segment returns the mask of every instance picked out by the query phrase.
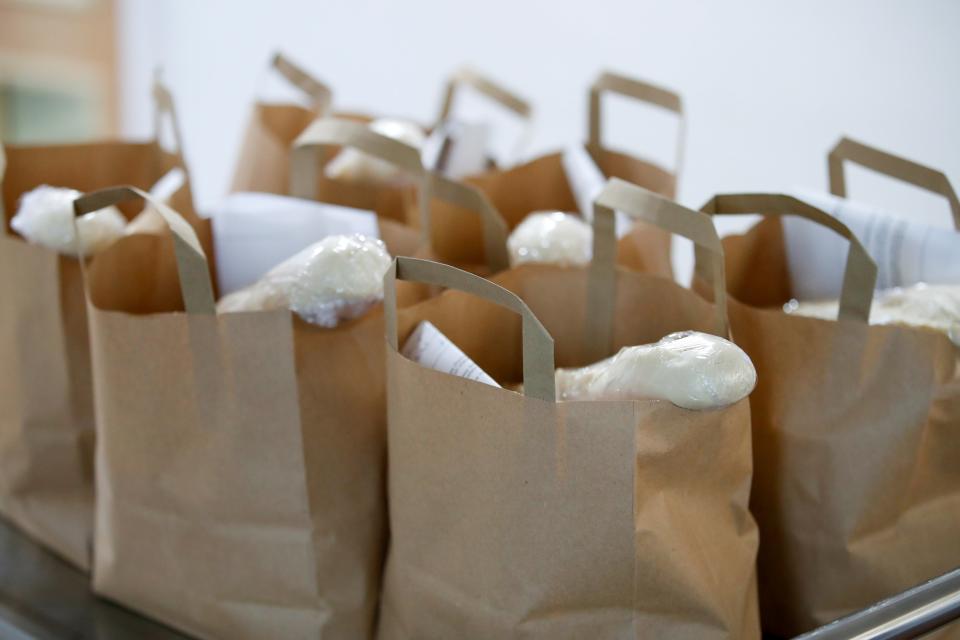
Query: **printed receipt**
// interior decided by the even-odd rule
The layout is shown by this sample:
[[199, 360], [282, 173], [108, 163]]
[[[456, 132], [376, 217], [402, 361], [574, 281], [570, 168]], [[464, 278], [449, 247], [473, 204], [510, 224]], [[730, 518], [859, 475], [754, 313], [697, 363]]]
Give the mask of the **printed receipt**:
[[475, 363], [429, 321], [423, 321], [417, 327], [404, 344], [401, 353], [409, 359], [431, 369], [483, 383], [500, 388], [499, 384]]

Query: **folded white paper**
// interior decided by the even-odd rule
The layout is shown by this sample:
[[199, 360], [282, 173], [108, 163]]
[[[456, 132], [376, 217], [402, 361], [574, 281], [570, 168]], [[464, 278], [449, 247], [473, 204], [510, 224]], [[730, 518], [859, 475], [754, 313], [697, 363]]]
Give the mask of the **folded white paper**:
[[[829, 213], [851, 229], [878, 265], [877, 290], [908, 286], [921, 282], [932, 284], [954, 284], [960, 281], [960, 233], [913, 222], [864, 204], [813, 191], [796, 190], [794, 196]], [[828, 229], [795, 216], [785, 216], [783, 221], [788, 263], [794, 296], [799, 300], [814, 300], [839, 297], [849, 243]]]
[[423, 146], [422, 157], [424, 166], [439, 172], [446, 177], [457, 179], [483, 172], [487, 166], [491, 136], [489, 126], [485, 123], [479, 123], [448, 120], [436, 128], [427, 139]]
[[[563, 168], [578, 208], [585, 220], [592, 223], [593, 217], [593, 202], [605, 186], [606, 180], [603, 174], [583, 145], [575, 145], [566, 148], [563, 152], [561, 158]], [[615, 229], [617, 238], [621, 238], [628, 233], [632, 225], [632, 220], [624, 213], [617, 211], [616, 216]]]
[[499, 384], [485, 372], [429, 321], [422, 321], [406, 341], [400, 353], [407, 358], [430, 369], [469, 379], [499, 388]]
[[329, 236], [338, 235], [361, 234], [368, 237], [379, 238], [379, 229], [376, 216], [373, 212], [290, 197], [263, 193], [237, 193], [228, 196], [213, 209], [212, 218], [218, 282], [221, 296], [255, 283], [272, 268], [298, 252]]

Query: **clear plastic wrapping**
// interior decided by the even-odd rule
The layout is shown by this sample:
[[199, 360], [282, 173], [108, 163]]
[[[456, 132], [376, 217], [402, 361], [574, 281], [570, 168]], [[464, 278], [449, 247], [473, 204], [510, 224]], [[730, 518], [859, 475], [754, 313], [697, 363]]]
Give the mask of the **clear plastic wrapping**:
[[[329, 178], [341, 180], [348, 182], [383, 185], [403, 183], [408, 177], [402, 169], [386, 161], [354, 148], [345, 148], [328, 163], [325, 169], [325, 175]], [[370, 129], [377, 133], [403, 142], [418, 149], [424, 144], [426, 137], [424, 131], [417, 125], [408, 121], [384, 118], [375, 120], [369, 125]]]
[[234, 193], [223, 199], [211, 211], [218, 286], [221, 294], [226, 295], [254, 283], [282, 261], [328, 236], [358, 233], [370, 237], [379, 237], [379, 226], [377, 216], [372, 212], [303, 199], [264, 193]]
[[87, 257], [103, 250], [124, 235], [126, 220], [118, 209], [112, 206], [88, 213], [78, 218], [75, 227], [73, 203], [82, 193], [73, 189], [41, 185], [23, 195], [20, 200], [18, 210], [11, 220], [12, 229], [29, 242], [49, 248], [66, 255]]
[[592, 228], [577, 216], [557, 211], [552, 212], [538, 212], [528, 215], [513, 231], [509, 236], [507, 242], [510, 260], [512, 266], [524, 263], [539, 263], [563, 266], [579, 266], [589, 264], [592, 254]]
[[[870, 315], [870, 324], [877, 325], [891, 324], [929, 328], [946, 334], [954, 344], [960, 346], [960, 285], [936, 285], [920, 283], [908, 287], [887, 289], [875, 293]], [[838, 317], [839, 302], [835, 300], [799, 302], [793, 299], [783, 306], [787, 313], [811, 317], [834, 320]]]
[[756, 383], [756, 371], [748, 355], [732, 342], [716, 336], [692, 331], [669, 334], [657, 343], [623, 348], [614, 356], [585, 367], [573, 369], [556, 369], [557, 398], [561, 400], [617, 400], [664, 399], [684, 409], [702, 410], [720, 408], [734, 403], [749, 395]]
[[288, 308], [306, 321], [323, 327], [332, 328], [338, 326], [340, 322], [361, 316], [383, 299], [382, 277], [391, 264], [391, 257], [382, 241], [358, 234], [330, 236], [294, 255], [272, 269], [254, 284], [225, 296], [218, 304], [218, 311], [224, 313]]

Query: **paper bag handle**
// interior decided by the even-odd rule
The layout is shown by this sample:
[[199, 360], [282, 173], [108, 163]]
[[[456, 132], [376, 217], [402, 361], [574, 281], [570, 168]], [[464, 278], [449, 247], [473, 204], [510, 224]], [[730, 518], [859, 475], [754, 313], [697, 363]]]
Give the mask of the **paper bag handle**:
[[444, 121], [449, 115], [452, 109], [454, 98], [458, 89], [463, 86], [468, 86], [512, 112], [518, 117], [525, 120], [529, 119], [532, 111], [528, 102], [511, 91], [475, 70], [468, 67], [463, 67], [453, 72], [446, 81], [444, 97], [437, 121], [438, 124]]
[[611, 178], [594, 200], [593, 233], [593, 256], [589, 273], [587, 331], [587, 347], [594, 358], [599, 359], [608, 355], [612, 346], [616, 288], [616, 262], [617, 244], [615, 232], [615, 211], [621, 211], [631, 217], [691, 240], [696, 246], [709, 254], [709, 269], [704, 275], [713, 286], [717, 336], [727, 337], [729, 333], [723, 252], [721, 242], [711, 219], [702, 213], [691, 210], [643, 188], [616, 178]]
[[[506, 222], [484, 192], [475, 187], [445, 177], [437, 173], [430, 173], [431, 196], [478, 214], [481, 218], [484, 240], [484, 252], [487, 266], [492, 274], [509, 268], [509, 258], [506, 244], [509, 231]], [[431, 227], [432, 218], [428, 205], [423, 226], [427, 231], [427, 239], [432, 238]]]
[[313, 200], [317, 198], [317, 181], [325, 148], [329, 146], [352, 147], [391, 164], [417, 178], [422, 237], [425, 242], [429, 242], [429, 210], [431, 194], [431, 179], [423, 167], [419, 150], [401, 141], [377, 133], [361, 122], [327, 117], [320, 117], [312, 122], [295, 140], [291, 151], [290, 194], [295, 197]]
[[[793, 215], [807, 219], [828, 228], [849, 241], [849, 245], [839, 306], [839, 318], [844, 319], [853, 319], [864, 323], [868, 322], [877, 275], [877, 266], [856, 236], [836, 218], [811, 205], [790, 196], [775, 194], [729, 194], [715, 196], [700, 209], [705, 213], [711, 215], [757, 214], [766, 216], [775, 215]], [[695, 251], [696, 272], [699, 276], [705, 261], [698, 247]]]
[[322, 113], [327, 111], [332, 101], [332, 91], [328, 86], [321, 82], [301, 67], [295, 64], [281, 52], [275, 52], [271, 62], [272, 69], [279, 73], [287, 82], [296, 87], [309, 97], [315, 111]]
[[892, 178], [897, 179], [946, 198], [951, 210], [955, 229], [960, 230], [960, 201], [945, 174], [936, 170], [853, 140], [844, 136], [831, 150], [828, 155], [828, 169], [831, 194], [841, 197], [847, 197], [844, 162], [852, 162]]
[[522, 316], [522, 345], [524, 392], [526, 396], [554, 403], [556, 398], [554, 371], [554, 340], [529, 308], [517, 295], [483, 278], [451, 266], [426, 260], [397, 256], [384, 276], [384, 305], [387, 342], [394, 349], [399, 351], [398, 338], [395, 280], [402, 280], [433, 285], [457, 290], [480, 297], [513, 311]]
[[524, 127], [516, 146], [515, 153], [519, 153], [530, 134], [530, 123], [532, 108], [527, 101], [488, 77], [475, 70], [468, 67], [462, 67], [451, 73], [446, 82], [444, 95], [436, 125], [440, 124], [449, 117], [457, 91], [464, 86], [468, 86], [514, 114], [524, 122]]
[[183, 157], [183, 137], [172, 94], [162, 79], [160, 70], [156, 69], [152, 86], [152, 95], [154, 103], [154, 134], [155, 138], [159, 143], [165, 119], [169, 123], [173, 137], [173, 143], [175, 147], [172, 152], [178, 156]]
[[142, 199], [151, 205], [163, 218], [173, 235], [176, 261], [184, 306], [188, 313], [195, 314], [216, 315], [215, 300], [207, 260], [195, 231], [179, 214], [167, 205], [153, 198], [147, 193], [135, 187], [129, 186], [118, 186], [99, 190], [81, 196], [74, 201], [74, 213], [78, 216], [129, 200]]
[[601, 100], [603, 94], [616, 94], [671, 111], [678, 116], [679, 123], [675, 154], [673, 174], [678, 178], [682, 167], [685, 132], [684, 111], [680, 95], [670, 90], [616, 73], [605, 71], [600, 74], [591, 85], [589, 92], [588, 125], [588, 137], [587, 148], [596, 159], [603, 148], [602, 133], [603, 114]]

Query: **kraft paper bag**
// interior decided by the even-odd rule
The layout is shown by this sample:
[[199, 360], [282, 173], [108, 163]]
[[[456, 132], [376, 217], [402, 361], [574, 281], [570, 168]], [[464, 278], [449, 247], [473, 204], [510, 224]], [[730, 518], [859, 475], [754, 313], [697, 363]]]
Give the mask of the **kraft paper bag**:
[[[400, 165], [409, 179], [398, 183], [380, 184], [332, 178], [325, 175], [325, 167], [347, 144], [347, 139], [329, 139], [323, 135], [330, 124], [315, 124], [302, 132], [291, 144], [289, 193], [297, 197], [321, 200], [329, 203], [375, 211], [379, 216], [416, 227], [420, 226], [422, 218], [418, 213], [423, 204], [417, 202], [415, 195], [417, 187], [413, 158], [415, 152], [417, 167], [422, 167], [420, 150], [408, 146], [405, 163]], [[472, 70], [460, 69], [447, 78], [438, 124], [450, 116], [457, 91], [469, 86], [525, 120], [529, 119], [530, 108], [526, 102], [493, 81]], [[321, 120], [333, 119], [367, 125], [374, 119], [369, 116], [349, 113], [337, 113]], [[429, 132], [432, 128], [424, 126], [424, 131]]]
[[[445, 121], [456, 118], [454, 113], [458, 95], [465, 89], [483, 97], [506, 112], [510, 113], [519, 123], [520, 131], [513, 146], [507, 153], [505, 158], [501, 158], [499, 163], [501, 167], [510, 165], [516, 157], [520, 156], [532, 136], [532, 107], [528, 101], [492, 78], [468, 66], [463, 66], [452, 72], [446, 80], [441, 104], [434, 128], [441, 126]], [[496, 158], [488, 157], [489, 168], [496, 168], [498, 164]]]
[[[296, 197], [372, 211], [381, 219], [381, 225], [419, 227], [423, 215], [422, 211], [428, 204], [429, 187], [418, 149], [401, 141], [377, 133], [362, 123], [342, 118], [322, 117], [311, 122], [292, 144], [290, 152], [290, 194]], [[323, 168], [328, 160], [343, 148], [353, 148], [392, 165], [400, 170], [405, 184], [401, 186], [393, 185], [372, 185], [328, 178], [324, 175]], [[407, 207], [418, 213], [407, 216]]]
[[[715, 411], [687, 411], [664, 401], [556, 402], [553, 366], [579, 366], [610, 355], [622, 346], [652, 342], [675, 330], [726, 331], [726, 312], [664, 278], [614, 269], [613, 208], [679, 231], [719, 252], [719, 241], [708, 218], [664, 204], [638, 188], [621, 183], [609, 185], [598, 201], [597, 259], [591, 269], [527, 265], [502, 273], [492, 282], [439, 263], [399, 258], [385, 279], [389, 477], [391, 543], [385, 574], [378, 637], [384, 640], [403, 638], [759, 638], [755, 567], [757, 531], [748, 509], [751, 468], [750, 420], [747, 400]], [[524, 383], [521, 393], [430, 370], [403, 357], [397, 349], [423, 320], [431, 321], [500, 384]], [[419, 281], [455, 290], [397, 312], [391, 300], [394, 279]]]
[[[754, 359], [759, 383], [750, 400], [754, 432], [755, 474], [751, 507], [760, 528], [759, 576], [761, 615], [765, 631], [789, 638], [960, 566], [960, 377], [957, 348], [941, 333], [921, 328], [867, 325], [877, 268], [855, 236], [834, 218], [787, 195], [719, 195], [702, 208], [709, 214], [761, 213], [767, 216], [747, 234], [724, 239], [733, 339]], [[792, 297], [781, 220], [784, 215], [802, 216], [827, 227], [850, 241], [838, 321], [787, 315], [780, 307]], [[960, 638], [960, 629], [949, 629], [936, 638]]]
[[[420, 213], [424, 217], [421, 226], [421, 246], [415, 257], [433, 260], [437, 259], [436, 253], [430, 245], [433, 209], [439, 206], [455, 207], [459, 210], [477, 217], [482, 227], [482, 235], [483, 263], [454, 264], [459, 268], [479, 275], [488, 276], [509, 269], [509, 259], [507, 245], [508, 230], [505, 220], [482, 191], [465, 183], [448, 178], [432, 171], [427, 173], [426, 206]], [[402, 283], [401, 287], [411, 283]]]
[[[671, 111], [681, 118], [680, 135], [677, 148], [677, 167], [680, 161], [683, 132], [682, 120], [683, 110], [680, 96], [670, 91], [613, 73], [602, 73], [594, 82], [589, 91], [589, 133], [586, 148], [605, 177], [618, 177], [668, 197], [675, 197], [677, 176], [664, 168], [635, 156], [610, 149], [603, 144], [601, 97], [612, 94], [626, 97]], [[552, 153], [502, 171], [493, 171], [467, 178], [466, 182], [482, 190], [504, 217], [509, 228], [514, 228], [531, 212], [546, 210], [577, 211], [577, 204], [563, 166], [562, 153]], [[482, 254], [481, 229], [476, 220], [452, 207], [437, 207], [433, 214], [432, 245], [441, 261], [452, 264], [480, 262]], [[672, 276], [669, 235], [659, 229], [638, 223], [635, 229], [620, 241], [621, 262], [634, 269], [666, 276]]]
[[[426, 182], [418, 151], [411, 146], [372, 131], [362, 123], [345, 119], [324, 117], [311, 121], [289, 146], [294, 151], [286, 150], [291, 159], [289, 178], [295, 186], [292, 190], [295, 196], [345, 206], [364, 208], [364, 203], [349, 199], [330, 191], [320, 193], [310, 190], [313, 183], [312, 177], [317, 173], [319, 164], [332, 148], [355, 148], [397, 167], [410, 176], [414, 189], [410, 197], [412, 201], [420, 201], [426, 207], [429, 196], [420, 197], [420, 192], [427, 193], [430, 185]], [[392, 255], [414, 255], [422, 247], [422, 234], [414, 228], [394, 220], [378, 215], [377, 220], [379, 236], [387, 245]]]
[[[87, 270], [90, 329], [98, 429], [94, 587], [97, 593], [199, 638], [368, 638], [373, 630], [386, 542], [384, 329], [381, 309], [331, 330], [308, 324], [284, 310], [216, 315], [208, 264], [191, 231], [171, 208], [159, 207], [174, 236], [129, 236], [106, 251]], [[128, 187], [92, 193], [77, 202], [80, 212], [144, 194]]]
[[[424, 167], [418, 151], [412, 146], [379, 134], [360, 123], [337, 118], [320, 118], [313, 122], [294, 143], [293, 169], [294, 191], [300, 196], [348, 206], [362, 205], [347, 192], [334, 189], [313, 190], [320, 163], [330, 148], [353, 148], [398, 167], [416, 187], [411, 199], [416, 202], [416, 211], [411, 210], [406, 224], [383, 217], [378, 217], [381, 234], [390, 234], [402, 249], [393, 255], [431, 257], [434, 251], [428, 246], [429, 234], [422, 231], [432, 225], [432, 210], [440, 206], [453, 206], [478, 220], [483, 228], [481, 242], [484, 252], [482, 263], [469, 265], [470, 270], [491, 273], [505, 270], [508, 265], [506, 246], [506, 223], [482, 192], [475, 188], [445, 177]], [[338, 181], [329, 180], [328, 187]], [[348, 185], [351, 190], [357, 185]]]
[[[45, 184], [87, 191], [123, 181], [147, 189], [174, 167], [184, 168], [181, 152], [165, 152], [157, 141], [145, 142], [111, 142], [42, 146], [7, 146], [5, 173], [0, 148], [0, 180], [3, 186], [4, 233], [0, 239], [0, 375], [0, 512], [33, 538], [79, 568], [89, 569], [93, 503], [94, 416], [84, 295], [79, 260], [25, 241], [8, 226], [23, 193]], [[188, 183], [172, 199], [194, 225], [203, 227], [194, 212]], [[157, 85], [154, 90], [158, 117], [173, 116], [172, 102], [166, 90]], [[123, 210], [128, 217], [138, 213], [135, 208]]]
[[262, 192], [286, 195], [289, 183], [289, 156], [292, 143], [314, 119], [329, 110], [333, 94], [330, 89], [282, 54], [276, 52], [271, 63], [271, 69], [304, 94], [308, 105], [256, 102], [249, 120], [236, 164], [231, 188], [233, 192]]

